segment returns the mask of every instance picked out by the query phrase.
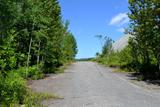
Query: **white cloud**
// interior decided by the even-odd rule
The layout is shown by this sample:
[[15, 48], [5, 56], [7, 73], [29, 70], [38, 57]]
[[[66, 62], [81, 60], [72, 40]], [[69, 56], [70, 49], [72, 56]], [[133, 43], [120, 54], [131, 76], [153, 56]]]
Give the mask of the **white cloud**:
[[109, 25], [116, 25], [121, 26], [129, 22], [129, 19], [127, 13], [119, 13], [119, 14], [113, 17], [110, 22]]
[[125, 31], [125, 29], [124, 28], [120, 28], [119, 30], [118, 28], [118, 31], [124, 33]]

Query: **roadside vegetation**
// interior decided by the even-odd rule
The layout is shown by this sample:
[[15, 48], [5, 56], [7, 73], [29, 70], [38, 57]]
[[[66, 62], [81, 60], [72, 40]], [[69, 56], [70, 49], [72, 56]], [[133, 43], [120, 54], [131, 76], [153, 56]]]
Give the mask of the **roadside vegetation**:
[[[39, 79], [43, 78], [46, 73], [58, 73], [57, 70], [62, 66], [68, 63], [73, 61], [77, 52], [77, 46], [76, 41], [72, 33], [68, 29], [69, 22], [62, 20], [61, 12], [61, 8], [57, 0], [0, 0], [0, 105], [7, 107], [17, 107], [21, 105], [25, 105], [25, 107], [37, 107], [37, 101], [55, 97], [54, 95], [52, 96], [41, 94], [34, 93], [28, 88], [27, 84], [27, 80], [35, 79]], [[62, 72], [61, 70], [58, 71]]]
[[125, 69], [128, 71], [133, 71], [137, 73], [142, 76], [142, 79], [160, 79], [160, 4], [159, 0], [129, 0], [129, 7], [130, 13], [129, 11], [128, 15], [130, 19], [130, 24], [128, 28], [125, 33], [133, 35], [131, 36], [129, 40], [128, 45], [127, 47], [120, 51], [115, 51], [112, 49], [113, 41], [111, 38], [104, 39], [105, 42], [103, 46], [102, 52], [101, 54], [97, 53], [97, 57], [96, 60], [101, 63], [104, 64], [111, 66], [117, 66], [121, 68]]

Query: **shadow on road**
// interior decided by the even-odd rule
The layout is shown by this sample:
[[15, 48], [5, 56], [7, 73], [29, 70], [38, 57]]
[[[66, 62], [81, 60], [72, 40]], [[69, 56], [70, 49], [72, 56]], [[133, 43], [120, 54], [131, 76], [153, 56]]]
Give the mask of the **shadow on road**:
[[129, 77], [130, 80], [142, 81], [149, 85], [155, 85], [160, 86], [160, 80], [155, 80], [147, 79], [143, 80], [142, 77], [142, 75], [138, 73], [129, 73], [125, 76]]

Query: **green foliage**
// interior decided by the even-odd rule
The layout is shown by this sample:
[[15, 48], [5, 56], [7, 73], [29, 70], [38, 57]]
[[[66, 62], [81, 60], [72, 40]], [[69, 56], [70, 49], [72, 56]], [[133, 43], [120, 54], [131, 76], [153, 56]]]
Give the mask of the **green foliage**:
[[64, 35], [63, 46], [63, 60], [68, 61], [68, 60], [71, 61], [75, 58], [75, 56], [77, 53], [77, 46], [76, 41], [74, 37], [71, 33], [68, 33], [68, 35], [67, 33], [65, 37]]
[[132, 63], [131, 50], [130, 46], [125, 47], [123, 50], [122, 49], [119, 53], [119, 57], [120, 59], [119, 63], [120, 62], [122, 66], [124, 66]]
[[[6, 35], [7, 31], [11, 30], [9, 29], [13, 29], [12, 28], [17, 21], [20, 15], [20, 14], [19, 10], [20, 12], [19, 3], [20, 3], [19, 0], [7, 0], [3, 1], [5, 0], [0, 0], [0, 33], [3, 33], [4, 37], [8, 36]], [[15, 2], [16, 1], [18, 2]]]
[[109, 66], [115, 66], [113, 67], [117, 66], [124, 67], [129, 67], [132, 62], [131, 51], [130, 47], [128, 46], [119, 52], [118, 51], [116, 52], [113, 51], [109, 54], [107, 54], [98, 58], [98, 61], [103, 64], [105, 64]]
[[112, 51], [112, 46], [113, 40], [109, 37], [106, 36], [105, 38], [105, 42], [103, 47], [102, 48], [102, 56], [105, 55], [110, 54]]
[[159, 78], [160, 74], [160, 31], [160, 24], [159, 26], [160, 21], [160, 17], [159, 10], [160, 2], [157, 0], [130, 0], [129, 3], [130, 4], [129, 8], [130, 10], [129, 17], [131, 20], [131, 22], [128, 32], [133, 35], [133, 37], [130, 41], [129, 43], [130, 43], [132, 51], [133, 62], [135, 63], [135, 67], [137, 71], [144, 75], [144, 76], [148, 78], [152, 77]]
[[25, 79], [39, 79], [43, 78], [44, 75], [42, 71], [39, 71], [41, 70], [36, 67], [38, 66], [33, 66], [28, 68], [26, 67], [22, 67], [16, 70], [11, 71], [18, 74]]
[[94, 58], [83, 58], [79, 59], [76, 59], [76, 61], [94, 61], [96, 59]]
[[101, 64], [107, 65], [107, 57], [103, 56], [102, 58], [102, 56], [98, 56], [96, 59], [97, 62]]
[[[68, 30], [68, 26], [64, 25], [61, 15], [61, 8], [59, 4], [58, 0], [0, 0], [0, 73], [2, 76], [0, 83], [1, 87], [0, 88], [0, 95], [4, 94], [0, 101], [2, 103], [8, 104], [15, 103], [21, 103], [23, 100], [23, 96], [20, 94], [24, 93], [25, 81], [21, 78], [28, 79], [39, 79], [43, 77], [43, 73], [56, 73], [55, 70], [62, 65], [65, 65], [65, 63], [72, 61], [77, 53], [77, 46], [76, 41], [73, 35]], [[5, 88], [7, 87], [7, 90], [3, 89]], [[13, 77], [10, 75], [13, 74]]]
[[[61, 9], [57, 0], [51, 0], [53, 1], [47, 0], [22, 0], [24, 1], [16, 0], [8, 0], [4, 1], [1, 1], [0, 6], [5, 8], [0, 10], [0, 27], [0, 41], [0, 58], [1, 56], [0, 65], [1, 63], [0, 70], [2, 71], [11, 70], [12, 68], [27, 67], [35, 65], [37, 65], [37, 67], [40, 63], [44, 64], [42, 66], [44, 72], [54, 72], [55, 69], [60, 66], [68, 60], [73, 60], [77, 51], [77, 47], [75, 39], [72, 34], [68, 31], [68, 24], [64, 25], [62, 21], [61, 14]], [[16, 19], [14, 20], [11, 19]], [[11, 45], [12, 42], [12, 47]]]
[[12, 72], [11, 73], [7, 73], [9, 74], [5, 77], [4, 78], [1, 74], [0, 83], [0, 105], [3, 107], [19, 107], [21, 105], [25, 105], [25, 107], [43, 107], [42, 105], [42, 101], [47, 100], [51, 98], [57, 99], [61, 97], [59, 97], [53, 94], [42, 93], [38, 93], [34, 92], [27, 88], [26, 83], [26, 81], [16, 73]]
[[108, 54], [107, 55], [103, 48], [103, 50], [105, 54], [103, 56], [103, 54], [98, 56], [98, 60], [103, 63], [113, 66], [117, 66], [126, 67], [139, 73], [143, 76], [144, 79], [159, 79], [160, 77], [160, 10], [159, 12], [160, 2], [157, 0], [129, 0], [129, 9], [130, 11], [128, 15], [130, 19], [130, 25], [128, 28], [128, 33], [132, 35], [132, 36], [129, 41], [129, 47], [126, 48], [119, 52], [112, 52]]
[[14, 42], [14, 35], [10, 34], [8, 34], [10, 35], [2, 40], [5, 42], [3, 45], [0, 45], [0, 63], [1, 67], [0, 65], [0, 71], [3, 71], [1, 72], [6, 73], [5, 71], [8, 71], [16, 67], [16, 59], [17, 61], [15, 52], [14, 47], [15, 43]]
[[101, 35], [97, 35], [95, 36], [99, 39], [102, 46], [102, 53], [101, 54], [97, 53], [96, 52], [96, 56], [103, 56], [111, 53], [112, 51], [112, 45], [114, 41], [110, 38], [111, 37]]
[[116, 52], [114, 52], [112, 53], [108, 56], [107, 63], [109, 66], [120, 66], [121, 65], [120, 61], [121, 62], [120, 56], [122, 55], [118, 52], [114, 53]]
[[23, 101], [25, 97], [27, 90], [26, 91], [27, 86], [26, 88], [26, 83], [24, 79], [17, 74], [12, 72], [10, 73], [8, 73], [6, 77], [1, 76], [0, 81], [0, 104], [8, 105], [9, 106], [11, 104], [17, 103], [18, 104], [23, 103]]

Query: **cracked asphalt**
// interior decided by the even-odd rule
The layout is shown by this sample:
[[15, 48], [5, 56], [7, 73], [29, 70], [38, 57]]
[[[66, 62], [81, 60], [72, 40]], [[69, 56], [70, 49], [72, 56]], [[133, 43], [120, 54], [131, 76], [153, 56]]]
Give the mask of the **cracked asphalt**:
[[35, 90], [39, 92], [55, 93], [60, 96], [64, 98], [64, 99], [44, 101], [43, 103], [49, 107], [160, 107], [160, 93], [155, 93], [142, 88], [133, 84], [126, 79], [112, 72], [111, 69], [104, 67], [93, 62], [77, 62], [73, 64], [62, 74], [54, 75], [42, 80], [33, 81], [31, 87]]

